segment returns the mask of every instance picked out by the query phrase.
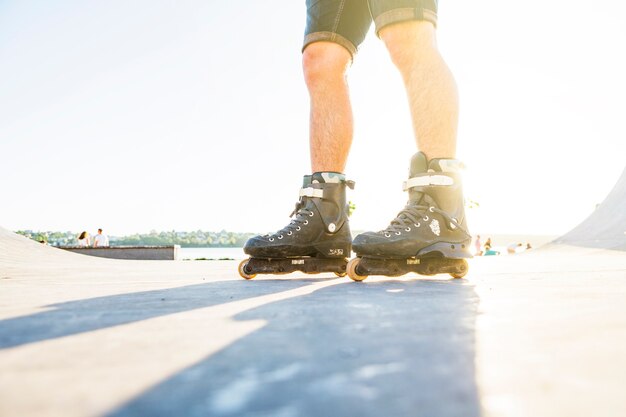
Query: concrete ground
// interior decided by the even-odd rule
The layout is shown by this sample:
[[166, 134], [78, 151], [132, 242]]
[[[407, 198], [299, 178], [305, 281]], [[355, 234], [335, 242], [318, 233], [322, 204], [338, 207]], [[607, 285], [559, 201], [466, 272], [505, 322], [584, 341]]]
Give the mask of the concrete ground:
[[471, 261], [467, 280], [452, 280], [445, 276], [431, 278], [409, 275], [399, 278], [369, 277], [363, 284], [330, 275], [295, 274], [259, 277], [249, 282], [238, 277], [236, 261], [121, 261], [93, 258], [49, 248], [0, 229], [0, 417], [177, 416], [525, 416], [626, 416], [626, 252], [557, 245], [516, 256], [478, 258]]

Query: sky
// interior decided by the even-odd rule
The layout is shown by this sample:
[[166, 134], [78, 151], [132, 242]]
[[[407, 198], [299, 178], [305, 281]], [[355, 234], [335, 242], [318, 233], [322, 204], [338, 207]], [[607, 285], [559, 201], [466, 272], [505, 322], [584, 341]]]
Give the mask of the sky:
[[[308, 133], [308, 97], [301, 73], [301, 48], [305, 19], [305, 1], [246, 1], [242, 2], [138, 0], [132, 1], [1, 1], [0, 6], [0, 226], [11, 229], [91, 231], [101, 227], [113, 235], [159, 230], [269, 232], [284, 227], [296, 201], [302, 176], [309, 172]], [[467, 211], [472, 233], [562, 234], [587, 217], [609, 192], [626, 166], [626, 104], [625, 3], [602, 0], [595, 2], [555, 0], [530, 8], [509, 0], [486, 0], [479, 4], [458, 0], [442, 0], [439, 12], [438, 43], [456, 78], [461, 98], [458, 157], [465, 162], [465, 196], [481, 205]], [[347, 197], [357, 205], [350, 224], [353, 230], [382, 230], [407, 201], [401, 187], [415, 148], [405, 94], [399, 76], [380, 41], [371, 31], [348, 73], [355, 116], [355, 138], [345, 174], [357, 184]]]

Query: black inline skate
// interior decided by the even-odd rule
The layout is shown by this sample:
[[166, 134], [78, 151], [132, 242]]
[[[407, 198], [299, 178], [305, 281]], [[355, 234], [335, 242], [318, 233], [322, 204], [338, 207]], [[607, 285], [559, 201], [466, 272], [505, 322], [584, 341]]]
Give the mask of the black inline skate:
[[468, 264], [465, 258], [471, 258], [470, 247], [471, 237], [467, 230], [460, 174], [461, 163], [454, 159], [435, 159], [428, 161], [424, 153], [418, 152], [411, 160], [409, 178], [404, 184], [404, 188], [409, 194], [409, 202], [386, 229], [378, 232], [368, 232], [358, 235], [353, 242], [353, 249], [357, 256], [348, 263], [348, 274], [354, 281], [361, 281], [371, 275], [397, 276], [412, 272], [424, 275], [447, 273], [456, 278], [462, 278], [468, 272]]
[[348, 210], [346, 202], [346, 187], [353, 188], [354, 183], [346, 180], [343, 174], [327, 172], [304, 176], [300, 197], [289, 224], [274, 234], [256, 236], [248, 240], [244, 247], [244, 252], [251, 256], [239, 264], [239, 274], [246, 279], [252, 279], [258, 274], [282, 274], [298, 271], [309, 273], [332, 272], [339, 276], [345, 276], [348, 259], [351, 255], [351, 236], [348, 220]]

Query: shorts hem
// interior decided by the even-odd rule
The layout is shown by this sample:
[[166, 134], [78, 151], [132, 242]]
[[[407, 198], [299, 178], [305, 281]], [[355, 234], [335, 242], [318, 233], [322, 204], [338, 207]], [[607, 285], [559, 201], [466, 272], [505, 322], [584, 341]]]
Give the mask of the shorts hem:
[[416, 20], [429, 21], [436, 27], [437, 25], [437, 13], [431, 10], [424, 8], [398, 8], [382, 13], [374, 19], [376, 34], [378, 37], [380, 30], [389, 25], [406, 21]]
[[313, 43], [317, 42], [324, 41], [332, 42], [344, 47], [350, 54], [353, 60], [357, 52], [357, 47], [350, 41], [346, 38], [336, 33], [328, 31], [322, 31], [318, 32], [311, 33], [305, 36], [304, 43], [302, 49], [303, 52], [306, 48], [306, 47]]

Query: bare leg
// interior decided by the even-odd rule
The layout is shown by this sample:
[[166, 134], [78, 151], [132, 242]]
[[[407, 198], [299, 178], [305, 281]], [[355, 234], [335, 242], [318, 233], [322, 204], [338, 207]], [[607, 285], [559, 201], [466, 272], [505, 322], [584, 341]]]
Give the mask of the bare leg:
[[331, 42], [316, 42], [308, 46], [303, 53], [303, 70], [310, 97], [310, 152], [312, 172], [332, 171], [337, 172], [344, 172], [353, 134], [353, 119], [346, 76], [346, 72], [351, 60], [351, 55], [346, 49], [339, 45]]
[[452, 74], [437, 49], [435, 27], [428, 21], [410, 21], [390, 25], [380, 30], [380, 36], [386, 45], [392, 60], [399, 70], [403, 78], [408, 97], [416, 142], [419, 150], [425, 153], [428, 158], [454, 158], [456, 153], [456, 142], [458, 119], [458, 95], [455, 81]]

